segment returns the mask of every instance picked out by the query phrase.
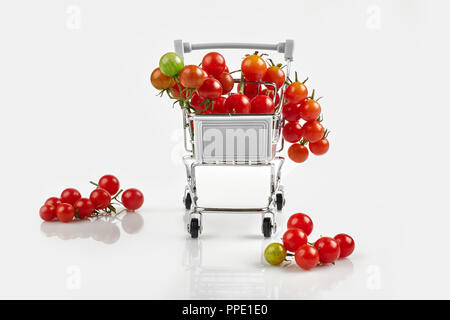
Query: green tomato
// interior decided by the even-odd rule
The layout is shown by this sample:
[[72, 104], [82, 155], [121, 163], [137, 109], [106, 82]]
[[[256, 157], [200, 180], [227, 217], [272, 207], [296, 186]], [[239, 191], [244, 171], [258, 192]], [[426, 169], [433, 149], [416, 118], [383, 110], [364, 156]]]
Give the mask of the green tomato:
[[159, 64], [160, 69], [163, 74], [167, 76], [172, 77], [176, 75], [181, 72], [181, 71], [184, 67], [184, 63], [182, 58], [177, 54], [173, 52], [171, 52], [164, 54], [161, 58]]
[[272, 265], [278, 265], [282, 263], [285, 260], [287, 252], [283, 245], [279, 243], [270, 243], [265, 250], [264, 255], [265, 258], [268, 263]]

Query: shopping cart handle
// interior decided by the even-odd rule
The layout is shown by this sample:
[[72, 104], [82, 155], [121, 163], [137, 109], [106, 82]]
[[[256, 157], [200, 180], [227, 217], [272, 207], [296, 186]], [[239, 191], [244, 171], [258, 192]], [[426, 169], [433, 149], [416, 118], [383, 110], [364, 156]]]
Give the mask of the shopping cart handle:
[[293, 60], [294, 40], [288, 40], [275, 44], [251, 43], [238, 43], [234, 42], [214, 43], [202, 43], [192, 44], [188, 42], [184, 42], [181, 40], [175, 40], [174, 42], [175, 52], [183, 57], [184, 53], [188, 53], [194, 50], [213, 49], [247, 49], [270, 50], [277, 51], [284, 54], [285, 60]]

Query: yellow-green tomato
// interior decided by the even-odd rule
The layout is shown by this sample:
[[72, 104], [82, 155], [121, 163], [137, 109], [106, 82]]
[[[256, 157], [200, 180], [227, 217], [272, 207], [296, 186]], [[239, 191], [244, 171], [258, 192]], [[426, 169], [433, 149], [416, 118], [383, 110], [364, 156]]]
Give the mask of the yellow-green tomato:
[[272, 265], [278, 265], [282, 263], [285, 260], [286, 256], [286, 250], [282, 244], [278, 243], [270, 243], [265, 250], [264, 255], [265, 258], [268, 263]]
[[184, 65], [183, 59], [177, 54], [173, 52], [171, 52], [164, 54], [161, 58], [159, 64], [160, 69], [163, 74], [169, 77], [172, 77], [178, 74], [183, 69]]

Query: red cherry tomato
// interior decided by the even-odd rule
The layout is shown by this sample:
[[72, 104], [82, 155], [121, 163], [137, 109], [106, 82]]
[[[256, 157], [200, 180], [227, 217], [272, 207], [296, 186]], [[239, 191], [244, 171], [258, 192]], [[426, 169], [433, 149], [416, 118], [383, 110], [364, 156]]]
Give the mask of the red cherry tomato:
[[226, 67], [226, 63], [224, 57], [220, 54], [216, 52], [210, 52], [203, 57], [201, 66], [208, 74], [213, 76], [216, 77], [223, 73]]
[[172, 87], [175, 82], [173, 78], [167, 76], [162, 73], [159, 67], [155, 69], [154, 70], [151, 75], [151, 82], [154, 87], [155, 88], [159, 90], [164, 90], [169, 88]]
[[111, 200], [111, 196], [107, 190], [101, 188], [97, 188], [91, 192], [89, 199], [91, 200], [94, 205], [96, 209], [104, 209], [110, 205]]
[[284, 105], [282, 109], [283, 118], [288, 121], [294, 122], [298, 122], [296, 121], [300, 120], [300, 104], [292, 103], [288, 103]]
[[245, 78], [246, 79], [250, 81], [260, 81], [263, 77], [267, 69], [267, 66], [265, 61], [259, 56], [255, 54], [247, 56], [242, 62], [241, 65], [241, 71]]
[[209, 105], [207, 100], [202, 98], [195, 92], [194, 92], [190, 101], [191, 106], [199, 113], [206, 113], [204, 112], [208, 111], [208, 107]]
[[44, 205], [50, 205], [55, 207], [55, 209], [57, 205], [61, 203], [61, 199], [57, 197], [51, 197], [45, 201]]
[[313, 229], [313, 223], [310, 217], [307, 215], [303, 213], [297, 213], [292, 215], [291, 215], [289, 219], [288, 218], [287, 227], [290, 228], [297, 228], [302, 230], [309, 236], [311, 233]]
[[95, 207], [94, 203], [89, 199], [85, 198], [82, 198], [75, 202], [74, 207], [78, 210], [78, 214], [81, 219], [84, 219], [91, 216], [94, 213]]
[[221, 84], [217, 79], [211, 78], [207, 78], [209, 79], [204, 80], [203, 84], [198, 88], [198, 93], [201, 98], [208, 99], [214, 99], [220, 97], [222, 94], [223, 89]]
[[68, 222], [72, 221], [75, 215], [75, 208], [70, 204], [66, 203], [62, 203], [58, 205], [56, 209], [56, 215], [59, 221], [64, 222]]
[[227, 99], [228, 98], [223, 97], [219, 97], [219, 98], [213, 100], [213, 113], [218, 114], [220, 114], [227, 113], [225, 107], [225, 103]]
[[335, 236], [334, 238], [337, 242], [339, 246], [340, 250], [340, 258], [344, 258], [352, 254], [353, 250], [354, 252], [355, 244], [353, 239], [351, 236], [342, 233]]
[[142, 205], [144, 201], [144, 197], [142, 193], [142, 192], [137, 189], [133, 188], [129, 188], [131, 189], [128, 189], [123, 192], [121, 200], [125, 208], [129, 210], [135, 210], [139, 209]]
[[309, 148], [312, 153], [316, 155], [322, 155], [326, 153], [329, 149], [329, 143], [328, 139], [324, 138], [323, 138], [318, 141], [313, 143], [309, 143]]
[[258, 95], [252, 99], [251, 102], [251, 113], [266, 114], [273, 114], [275, 110], [275, 106], [273, 101], [270, 97], [263, 95]]
[[[258, 83], [245, 83], [244, 85], [244, 89], [243, 93], [251, 100], [252, 99], [257, 95], [258, 95]], [[242, 91], [241, 90], [241, 83], [239, 83], [238, 86], [238, 92]]]
[[102, 188], [109, 192], [110, 195], [114, 195], [118, 192], [120, 187], [120, 183], [118, 179], [114, 176], [112, 175], [105, 175], [99, 179], [98, 183], [98, 187]]
[[234, 87], [234, 80], [232, 76], [227, 72], [222, 72], [216, 79], [221, 83], [223, 90], [222, 94], [224, 94], [224, 95], [230, 92], [231, 92]]
[[51, 221], [55, 219], [56, 217], [56, 207], [52, 205], [46, 204], [45, 204], [40, 208], [39, 213], [41, 218], [45, 221]]
[[278, 105], [280, 101], [280, 97], [278, 93], [276, 95], [275, 101], [274, 98], [274, 90], [269, 89], [265, 88], [260, 92], [260, 95], [267, 95], [274, 101], [276, 106]]
[[[266, 71], [264, 75], [262, 80], [266, 82], [270, 82], [275, 83], [277, 90], [281, 88], [283, 85], [285, 81], [285, 74], [283, 70], [278, 66], [270, 66]], [[268, 85], [265, 86], [271, 90], [275, 90], [274, 86]]]
[[67, 203], [73, 205], [77, 200], [81, 198], [81, 195], [79, 191], [73, 188], [67, 188], [61, 193], [61, 197], [60, 198], [62, 203]]
[[284, 233], [283, 238], [283, 244], [285, 248], [289, 251], [294, 252], [301, 246], [307, 243], [307, 236], [305, 232], [300, 229], [295, 228], [293, 229], [289, 229]]
[[312, 269], [318, 265], [320, 257], [317, 248], [307, 244], [301, 246], [296, 250], [295, 255], [295, 260], [298, 266], [304, 270], [308, 270]]
[[181, 72], [180, 71], [179, 79], [182, 85], [186, 88], [196, 88], [198, 89], [208, 77], [208, 75], [204, 70], [199, 67], [195, 65], [188, 65], [183, 68]]
[[226, 111], [226, 113], [250, 113], [251, 109], [251, 103], [248, 97], [242, 94], [233, 94], [229, 96], [225, 102], [224, 108]]
[[321, 263], [332, 263], [336, 261], [339, 257], [340, 255], [340, 248], [338, 243], [335, 239], [328, 237], [322, 237], [315, 242], [314, 246], [318, 249]]
[[284, 124], [283, 131], [283, 136], [286, 141], [293, 143], [298, 142], [302, 137], [302, 126], [297, 122], [287, 122]]
[[299, 103], [306, 99], [308, 95], [308, 91], [306, 87], [303, 83], [297, 81], [292, 83], [287, 87], [285, 94], [286, 99], [290, 102], [295, 103]]
[[300, 117], [306, 121], [312, 121], [318, 119], [321, 113], [321, 108], [320, 104], [316, 101], [312, 99], [307, 99], [303, 101], [302, 101], [300, 105]]
[[303, 136], [308, 142], [313, 143], [319, 141], [324, 135], [324, 128], [319, 121], [309, 121], [303, 124]]
[[295, 143], [290, 146], [288, 150], [288, 155], [291, 160], [297, 163], [301, 163], [307, 160], [309, 153], [308, 149], [303, 144]]

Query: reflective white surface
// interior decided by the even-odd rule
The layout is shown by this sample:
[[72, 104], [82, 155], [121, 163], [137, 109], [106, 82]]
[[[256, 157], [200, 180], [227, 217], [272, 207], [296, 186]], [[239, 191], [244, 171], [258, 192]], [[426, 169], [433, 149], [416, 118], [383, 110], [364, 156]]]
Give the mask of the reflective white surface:
[[[231, 0], [225, 8], [211, 1], [172, 1], [178, 10], [168, 9], [165, 2], [111, 1], [88, 2], [28, 1], [26, 6], [12, 1], [0, 3], [0, 29], [2, 33], [2, 57], [0, 61], [0, 133], [1, 167], [0, 298], [173, 298], [192, 299], [231, 298], [304, 299], [327, 298], [447, 298], [449, 252], [448, 227], [450, 220], [448, 200], [449, 161], [447, 121], [449, 117], [448, 81], [450, 48], [448, 39], [450, 4], [445, 1], [367, 0], [355, 1], [279, 1], [281, 22], [260, 30], [275, 17], [273, 1], [244, 2]], [[185, 182], [180, 111], [155, 95], [148, 78], [162, 53], [172, 50], [172, 40], [179, 38], [197, 42], [228, 41], [276, 42], [292, 37], [296, 42], [294, 69], [300, 71], [300, 79], [310, 75], [309, 86], [325, 97], [321, 100], [326, 126], [330, 128], [331, 151], [324, 157], [311, 157], [303, 166], [287, 162], [282, 178], [286, 189], [287, 207], [279, 217], [279, 232], [271, 241], [279, 241], [289, 214], [299, 211], [309, 213], [316, 225], [310, 240], [346, 231], [356, 239], [356, 251], [349, 259], [305, 273], [295, 266], [273, 267], [262, 262], [262, 252], [269, 241], [260, 236], [260, 216], [214, 215], [204, 216], [204, 232], [198, 241], [187, 237], [181, 200]], [[122, 213], [115, 219], [65, 224], [41, 222], [37, 211], [45, 199], [72, 185], [88, 196], [91, 181], [108, 172], [118, 175], [123, 187], [138, 187], [145, 195], [144, 207], [136, 213]], [[235, 175], [218, 170], [208, 173], [199, 189], [203, 202], [233, 205], [259, 201], [265, 197], [265, 175], [248, 171]], [[238, 66], [242, 52], [228, 51], [224, 54], [232, 69]], [[194, 53], [186, 62], [198, 63], [203, 53]]]

